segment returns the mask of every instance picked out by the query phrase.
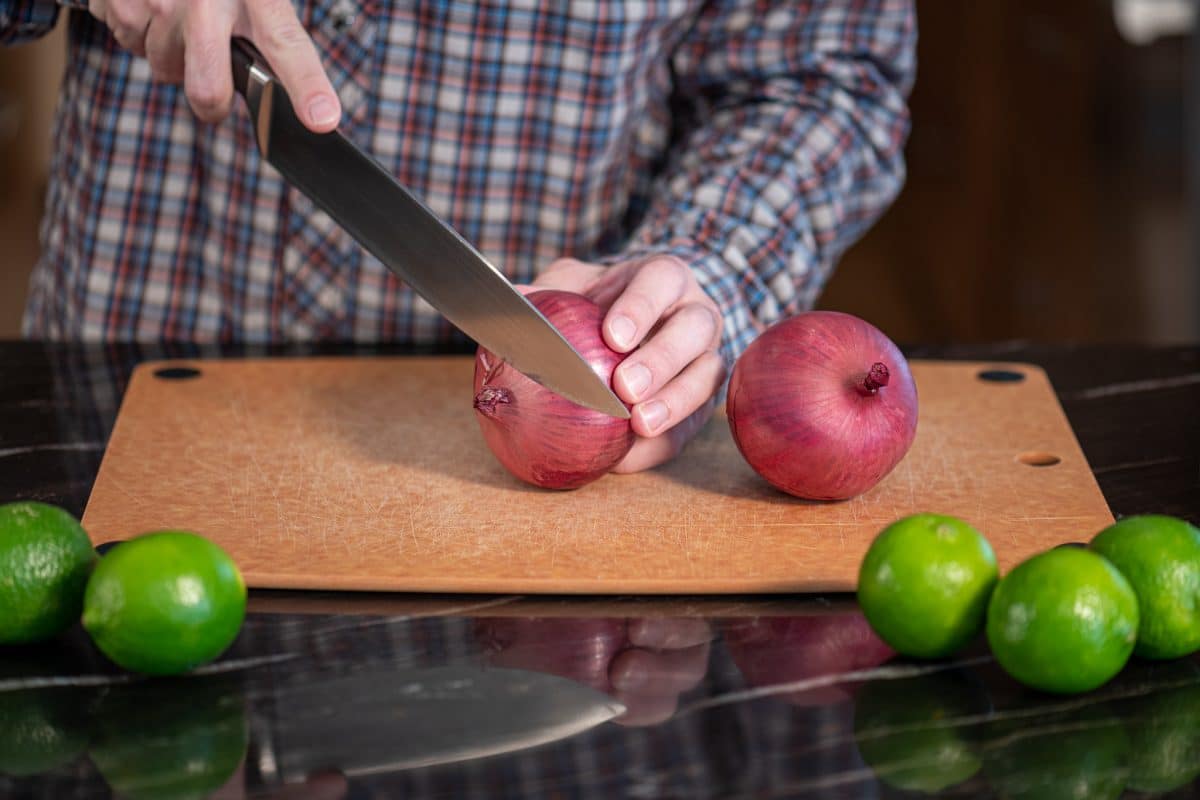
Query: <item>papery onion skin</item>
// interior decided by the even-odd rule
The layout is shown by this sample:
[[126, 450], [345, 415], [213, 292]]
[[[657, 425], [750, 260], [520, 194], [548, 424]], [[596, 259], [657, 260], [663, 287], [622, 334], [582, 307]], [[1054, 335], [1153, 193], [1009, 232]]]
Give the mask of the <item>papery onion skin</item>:
[[776, 488], [800, 498], [815, 500], [845, 500], [876, 486], [903, 458], [915, 438], [918, 414], [917, 393], [907, 362], [896, 345], [874, 326], [852, 315], [833, 311], [809, 311], [776, 323], [752, 342], [736, 363], [730, 379], [726, 415], [737, 446], [750, 467]]
[[[474, 384], [476, 417], [487, 445], [500, 462], [515, 476], [541, 488], [574, 490], [608, 473], [629, 451], [636, 439], [630, 421], [585, 408], [538, 384], [481, 346], [476, 355]], [[581, 295], [557, 290], [538, 290], [526, 296], [563, 335], [611, 388], [612, 373], [625, 356], [608, 347], [602, 336], [603, 309]]]

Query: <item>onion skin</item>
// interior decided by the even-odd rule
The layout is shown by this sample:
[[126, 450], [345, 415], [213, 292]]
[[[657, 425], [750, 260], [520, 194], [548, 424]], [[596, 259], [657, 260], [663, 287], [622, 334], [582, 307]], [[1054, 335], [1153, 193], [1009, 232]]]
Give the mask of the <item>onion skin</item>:
[[[722, 637], [733, 660], [749, 687], [766, 687], [836, 676], [881, 665], [897, 655], [872, 629], [860, 610], [835, 613], [788, 617], [763, 617], [730, 620], [722, 625]], [[832, 685], [801, 689], [781, 695], [782, 699], [795, 706], [815, 706], [832, 705], [850, 700], [858, 685], [841, 680]]]
[[617, 654], [629, 646], [626, 620], [614, 618], [565, 618], [500, 617], [476, 619], [473, 633], [481, 646], [486, 663], [491, 667], [528, 670], [560, 676], [610, 694], [614, 688], [610, 679], [610, 665]]
[[[489, 449], [513, 475], [536, 486], [551, 489], [574, 489], [590, 483], [609, 472], [629, 452], [636, 438], [629, 421], [583, 407], [538, 384], [481, 346], [476, 355], [474, 383], [476, 418]], [[558, 290], [539, 290], [526, 297], [555, 326], [611, 388], [612, 373], [625, 356], [609, 348], [602, 338], [603, 309], [581, 295]]]
[[830, 311], [811, 311], [783, 320], [760, 335], [739, 358], [731, 375], [727, 403], [728, 423], [741, 454], [754, 470], [776, 488], [800, 498], [814, 500], [843, 500], [859, 495], [876, 485], [900, 462], [913, 443], [917, 424], [917, 392], [907, 363], [897, 346], [874, 326], [852, 315]]

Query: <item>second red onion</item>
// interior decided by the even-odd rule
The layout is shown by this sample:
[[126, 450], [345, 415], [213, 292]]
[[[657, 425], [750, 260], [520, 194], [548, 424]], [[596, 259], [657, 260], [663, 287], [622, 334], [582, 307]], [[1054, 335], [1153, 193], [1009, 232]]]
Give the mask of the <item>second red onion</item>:
[[829, 311], [812, 311], [778, 322], [758, 337], [739, 358], [731, 375], [727, 404], [728, 421], [737, 446], [750, 466], [775, 487], [803, 499], [844, 500], [871, 489], [899, 463], [913, 442], [917, 423], [917, 391], [906, 361], [897, 347], [880, 330], [853, 315]]

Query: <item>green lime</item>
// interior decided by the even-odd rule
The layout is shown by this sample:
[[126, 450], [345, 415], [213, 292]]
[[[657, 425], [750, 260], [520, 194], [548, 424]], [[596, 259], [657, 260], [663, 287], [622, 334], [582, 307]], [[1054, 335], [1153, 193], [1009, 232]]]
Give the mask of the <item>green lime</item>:
[[47, 678], [78, 673], [81, 663], [86, 663], [87, 650], [75, 647], [65, 635], [41, 646], [0, 646], [0, 680], [5, 686], [0, 692], [0, 774], [23, 776], [43, 774], [67, 766], [85, 751], [88, 740], [87, 708], [94, 693], [92, 688], [75, 686], [33, 686]]
[[1200, 776], [1200, 666], [1188, 660], [1132, 662], [1117, 680], [1128, 695], [1115, 702], [1132, 743], [1129, 788], [1145, 793], [1160, 794], [1170, 792], [1190, 784]]
[[1074, 711], [1053, 711], [1035, 716], [1026, 713], [991, 724], [985, 730], [987, 740], [982, 748], [985, 775], [998, 796], [1015, 800], [1060, 800], [1064, 798], [1085, 798], [1089, 800], [1116, 800], [1126, 788], [1130, 774], [1130, 739], [1112, 711], [1102, 705], [1090, 705]]
[[933, 514], [918, 514], [898, 520], [884, 529], [871, 544], [860, 567], [857, 598], [872, 628], [888, 644], [903, 655], [919, 658], [938, 658], [951, 655], [969, 643], [983, 627], [988, 600], [998, 576], [995, 554], [985, 537], [969, 524], [955, 517]]
[[0, 644], [17, 644], [41, 641], [59, 634], [79, 619], [85, 587], [96, 556], [89, 538], [74, 516], [59, 507], [31, 501], [19, 501], [0, 506]]
[[972, 675], [959, 669], [949, 672], [886, 680], [874, 680], [865, 684], [855, 697], [854, 736], [860, 754], [882, 782], [899, 789], [935, 793], [968, 780], [981, 768], [981, 760], [970, 734], [970, 725], [988, 711], [989, 703], [984, 689]]
[[0, 773], [15, 776], [30, 776], [48, 772], [74, 761], [85, 749], [88, 741], [85, 716], [81, 708], [79, 694], [68, 687], [56, 687], [0, 691], [0, 767]]
[[174, 679], [154, 679], [111, 688], [96, 705], [93, 715], [95, 733], [89, 756], [117, 796], [134, 800], [177, 800], [206, 798], [226, 784], [246, 755], [248, 732], [244, 695], [240, 685], [225, 678], [188, 676]]
[[1139, 620], [1137, 598], [1127, 580], [1103, 557], [1082, 548], [1055, 548], [1024, 561], [1003, 578], [996, 588], [988, 608], [987, 637], [996, 660], [1011, 676], [1027, 686], [1049, 692], [1068, 693], [1087, 692], [1107, 682], [1121, 670], [1133, 651]]
[[1131, 584], [1138, 598], [1141, 621], [1134, 653], [1140, 657], [1152, 659], [1175, 659], [1200, 649], [1200, 530], [1183, 520], [1163, 515], [1143, 515], [1124, 518], [1097, 534], [1089, 546], [1116, 566]]
[[247, 590], [237, 566], [220, 546], [194, 533], [182, 531], [162, 531], [145, 534], [117, 545], [100, 559], [86, 588], [82, 624], [102, 652], [123, 668], [148, 674], [166, 675], [183, 672], [217, 658], [235, 640], [245, 616]]

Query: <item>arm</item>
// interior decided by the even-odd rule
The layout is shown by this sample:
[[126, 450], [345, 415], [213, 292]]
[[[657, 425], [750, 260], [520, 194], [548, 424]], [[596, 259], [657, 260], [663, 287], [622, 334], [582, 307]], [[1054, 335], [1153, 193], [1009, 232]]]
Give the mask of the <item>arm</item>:
[[904, 178], [902, 150], [908, 131], [907, 95], [915, 75], [916, 20], [911, 0], [796, 0], [780, 4], [751, 0], [712, 0], [673, 58], [678, 90], [688, 112], [670, 163], [659, 179], [644, 218], [620, 258], [626, 260], [650, 253], [675, 255], [685, 261], [723, 316], [721, 353], [730, 364], [766, 325], [812, 306], [842, 253], [878, 218], [898, 193]]
[[914, 76], [915, 15], [910, 0], [710, 0], [672, 58], [678, 98], [684, 106], [670, 160], [656, 183], [641, 222], [623, 251], [606, 259], [607, 267], [563, 260], [551, 265], [535, 283], [584, 293], [607, 308], [604, 331], [611, 347], [629, 355], [614, 374], [614, 390], [632, 406], [632, 423], [639, 440], [616, 471], [640, 471], [674, 457], [707, 420], [725, 378], [726, 369], [767, 324], [811, 307], [840, 254], [887, 208], [903, 182], [902, 148], [908, 132], [906, 98]]

